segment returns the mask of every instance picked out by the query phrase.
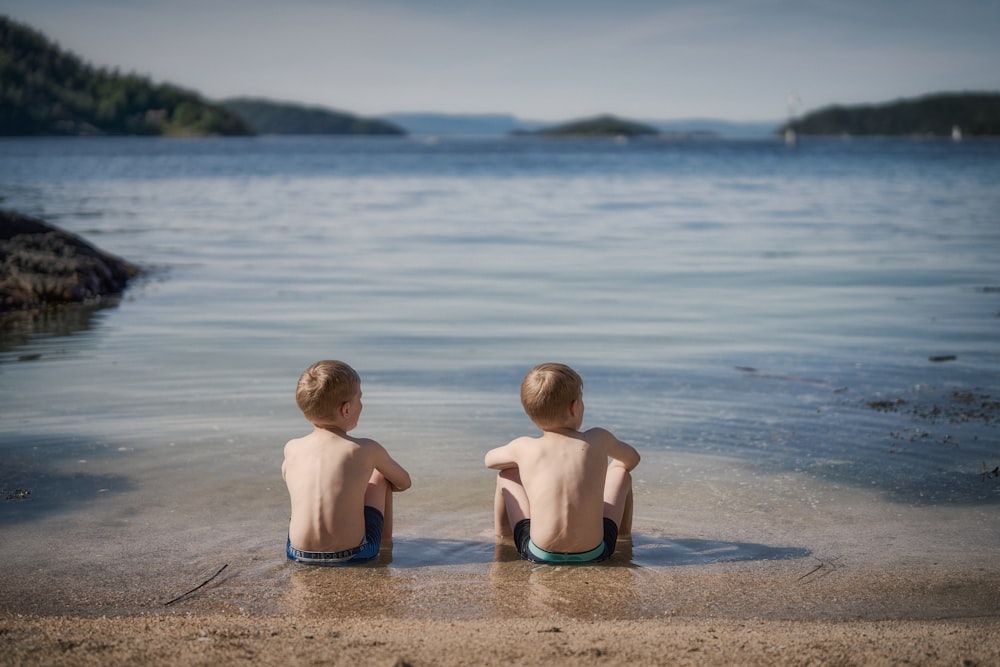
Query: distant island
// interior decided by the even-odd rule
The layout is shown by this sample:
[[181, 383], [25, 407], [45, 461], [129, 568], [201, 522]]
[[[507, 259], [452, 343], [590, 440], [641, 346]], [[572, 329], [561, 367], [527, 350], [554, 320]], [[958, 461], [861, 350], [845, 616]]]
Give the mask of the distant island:
[[398, 112], [381, 115], [382, 119], [400, 126], [410, 134], [429, 136], [505, 136], [514, 132], [538, 129], [546, 124], [537, 122], [522, 120], [510, 114], [496, 113], [476, 113]]
[[912, 99], [905, 99], [879, 105], [831, 106], [807, 114], [800, 119], [789, 121], [780, 131], [791, 130], [800, 135], [917, 136], [1000, 136], [1000, 93], [966, 93], [940, 93]]
[[[591, 118], [573, 121], [541, 129], [534, 132], [526, 133], [547, 137], [625, 137], [654, 136], [660, 134], [659, 130], [653, 126], [623, 119], [606, 114]], [[527, 134], [522, 131], [517, 134]]]
[[[442, 137], [456, 136], [475, 137], [499, 137], [513, 135], [525, 135], [534, 136], [535, 131], [552, 127], [554, 122], [524, 119], [510, 114], [464, 114], [427, 112], [386, 113], [380, 117], [401, 127], [412, 135]], [[650, 126], [662, 135], [681, 137], [767, 138], [773, 135], [781, 121], [766, 122], [758, 121], [741, 122], [699, 118], [659, 120], [642, 119], [636, 122]]]
[[318, 107], [309, 107], [296, 104], [278, 102], [266, 99], [244, 98], [236, 98], [220, 101], [221, 106], [242, 118], [256, 134], [345, 135], [350, 134], [379, 135], [405, 135], [406, 131], [392, 123], [377, 119], [364, 118], [351, 114]]
[[95, 68], [71, 53], [65, 52], [41, 34], [4, 16], [0, 18], [0, 136], [85, 135], [167, 135], [172, 136], [247, 135], [253, 132], [243, 120], [232, 112], [204, 100], [196, 93], [170, 84], [156, 85], [144, 77]]

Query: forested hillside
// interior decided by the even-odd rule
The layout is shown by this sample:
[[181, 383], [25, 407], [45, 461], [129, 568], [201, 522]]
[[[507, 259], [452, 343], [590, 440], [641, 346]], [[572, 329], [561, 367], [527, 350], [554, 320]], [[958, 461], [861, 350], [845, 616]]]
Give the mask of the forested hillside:
[[253, 134], [251, 129], [232, 112], [204, 100], [197, 93], [169, 84], [155, 85], [147, 78], [91, 66], [72, 53], [65, 52], [40, 33], [0, 15], [0, 135], [13, 136], [108, 134], [113, 135], [176, 135], [180, 136]]
[[659, 134], [659, 130], [652, 126], [607, 115], [602, 115], [597, 117], [574, 121], [539, 130], [537, 134], [550, 137], [595, 137], [620, 136], [633, 137]]
[[316, 107], [309, 107], [260, 99], [236, 98], [220, 102], [223, 106], [243, 118], [255, 133], [264, 134], [355, 134], [378, 135], [402, 135], [406, 132], [396, 125], [382, 120], [365, 118], [350, 114]]
[[833, 106], [818, 110], [788, 124], [783, 129], [792, 129], [801, 135], [927, 135], [950, 136], [955, 128], [964, 136], [1000, 136], [1000, 93], [943, 93], [878, 105]]

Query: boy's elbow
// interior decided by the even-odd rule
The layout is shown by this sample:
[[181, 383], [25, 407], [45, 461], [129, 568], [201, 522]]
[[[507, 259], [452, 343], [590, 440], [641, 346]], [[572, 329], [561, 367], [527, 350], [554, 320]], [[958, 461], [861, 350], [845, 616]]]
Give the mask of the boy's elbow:
[[640, 462], [641, 458], [638, 452], [633, 449], [629, 456], [626, 457], [621, 461], [627, 471], [631, 471], [637, 467]]

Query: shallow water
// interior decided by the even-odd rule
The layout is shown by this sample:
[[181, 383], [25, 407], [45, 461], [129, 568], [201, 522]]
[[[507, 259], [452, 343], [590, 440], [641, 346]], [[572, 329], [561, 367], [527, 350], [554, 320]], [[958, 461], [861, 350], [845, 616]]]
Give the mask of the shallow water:
[[[636, 543], [618, 564], [646, 569], [791, 560], [892, 557], [972, 563], [999, 546], [998, 410], [1000, 394], [1000, 143], [808, 140], [792, 151], [777, 141], [612, 142], [594, 141], [257, 138], [205, 140], [116, 139], [0, 141], [0, 205], [47, 219], [151, 270], [114, 308], [48, 314], [0, 333], [0, 487], [31, 494], [0, 503], [0, 553], [7, 563], [69, 581], [83, 564], [127, 578], [129, 560], [144, 559], [164, 577], [184, 561], [185, 576], [242, 558], [252, 581], [288, 580], [281, 554], [288, 506], [279, 471], [282, 444], [307, 429], [291, 398], [297, 374], [316, 358], [344, 358], [362, 373], [366, 407], [358, 433], [379, 439], [414, 476], [415, 488], [397, 498], [397, 541], [389, 572], [455, 571], [475, 577], [495, 566], [491, 529], [492, 474], [481, 466], [484, 451], [532, 429], [516, 399], [520, 378], [534, 363], [558, 359], [576, 367], [586, 379], [587, 425], [603, 425], [640, 449], [645, 460], [636, 473]], [[38, 564], [32, 551], [74, 551]]]

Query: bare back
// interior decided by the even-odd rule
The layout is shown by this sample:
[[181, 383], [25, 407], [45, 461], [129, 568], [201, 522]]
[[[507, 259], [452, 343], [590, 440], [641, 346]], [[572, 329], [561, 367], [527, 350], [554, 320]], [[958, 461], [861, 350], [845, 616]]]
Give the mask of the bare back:
[[609, 456], [616, 458], [622, 455], [617, 450], [620, 445], [632, 450], [603, 429], [592, 429], [583, 433], [566, 429], [561, 431], [545, 431], [541, 437], [523, 437], [488, 453], [486, 462], [489, 467], [497, 469], [516, 467], [530, 503], [531, 538], [540, 548], [557, 552], [579, 552], [591, 550], [603, 540], [604, 491]]
[[401, 478], [395, 468], [402, 470], [376, 441], [340, 435], [318, 428], [307, 436], [289, 441], [285, 446], [282, 473], [289, 492], [291, 507], [289, 535], [293, 547], [309, 551], [339, 551], [360, 545], [365, 533], [363, 509], [366, 488], [373, 471], [379, 468], [391, 483]]

